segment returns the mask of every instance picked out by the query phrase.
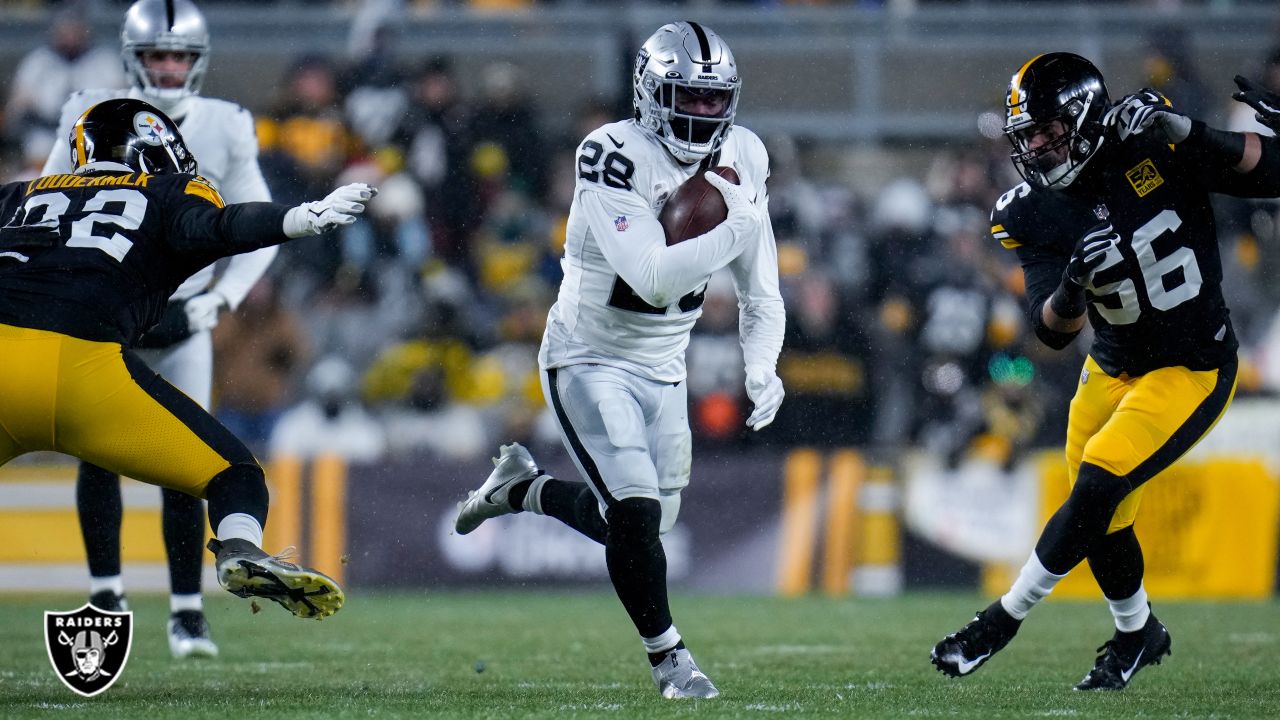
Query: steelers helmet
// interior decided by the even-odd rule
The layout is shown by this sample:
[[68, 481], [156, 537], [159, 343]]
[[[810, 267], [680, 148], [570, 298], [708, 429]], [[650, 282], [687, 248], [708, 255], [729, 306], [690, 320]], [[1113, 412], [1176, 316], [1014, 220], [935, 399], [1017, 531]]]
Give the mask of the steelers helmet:
[[[633, 74], [633, 106], [635, 119], [641, 126], [654, 133], [678, 161], [686, 163], [697, 162], [719, 150], [735, 116], [741, 84], [733, 54], [720, 36], [710, 29], [697, 23], [683, 21], [665, 24], [646, 40], [636, 57]], [[686, 95], [693, 98], [712, 99], [722, 103], [722, 110], [714, 115], [701, 115], [677, 110], [677, 98]]]
[[73, 126], [68, 138], [73, 168], [77, 171], [91, 163], [110, 162], [125, 165], [134, 171], [152, 174], [186, 173], [197, 174], [198, 167], [195, 159], [185, 144], [176, 124], [164, 113], [144, 101], [128, 98], [119, 98], [98, 103], [84, 112]]
[[[126, 13], [121, 33], [121, 53], [126, 72], [134, 86], [141, 89], [151, 103], [170, 109], [179, 101], [199, 92], [209, 64], [209, 32], [204, 16], [191, 0], [136, 0]], [[158, 87], [144, 65], [140, 54], [147, 51], [171, 51], [187, 53], [193, 55], [193, 64], [183, 80], [182, 87]]]
[[1037, 188], [1060, 189], [1070, 185], [1104, 143], [1103, 116], [1109, 108], [1110, 102], [1102, 74], [1089, 60], [1071, 53], [1055, 52], [1036, 56], [1024, 64], [1012, 77], [1006, 97], [1006, 120], [1003, 131], [1013, 146], [1011, 159], [1024, 180]]

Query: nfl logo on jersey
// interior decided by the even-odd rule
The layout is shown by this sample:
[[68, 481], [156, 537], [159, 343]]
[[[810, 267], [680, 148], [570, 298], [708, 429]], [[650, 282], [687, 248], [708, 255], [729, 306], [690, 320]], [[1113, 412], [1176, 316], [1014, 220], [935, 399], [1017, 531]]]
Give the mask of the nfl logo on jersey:
[[629, 223], [627, 217], [625, 216], [619, 216], [614, 220], [615, 228], [618, 232], [625, 232], [629, 227]]

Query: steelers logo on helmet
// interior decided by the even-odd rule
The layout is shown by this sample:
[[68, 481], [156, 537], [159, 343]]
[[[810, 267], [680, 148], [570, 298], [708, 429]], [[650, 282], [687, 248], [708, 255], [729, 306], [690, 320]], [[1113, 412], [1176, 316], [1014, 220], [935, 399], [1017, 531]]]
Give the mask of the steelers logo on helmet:
[[133, 127], [138, 138], [147, 144], [153, 146], [161, 146], [166, 139], [170, 137], [171, 133], [164, 123], [156, 114], [144, 111], [135, 114], [133, 120]]

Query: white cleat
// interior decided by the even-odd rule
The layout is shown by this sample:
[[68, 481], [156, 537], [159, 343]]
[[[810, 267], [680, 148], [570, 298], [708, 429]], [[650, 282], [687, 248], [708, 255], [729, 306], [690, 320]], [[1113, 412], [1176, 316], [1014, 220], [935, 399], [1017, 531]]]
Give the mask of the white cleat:
[[168, 624], [167, 631], [170, 650], [174, 659], [197, 658], [212, 658], [218, 656], [218, 648], [211, 638], [208, 624], [202, 612], [195, 610], [181, 610], [171, 614]]
[[478, 490], [470, 492], [467, 499], [459, 504], [459, 511], [454, 527], [458, 534], [464, 535], [473, 531], [487, 519], [517, 512], [508, 502], [511, 487], [518, 482], [536, 479], [541, 473], [528, 450], [517, 442], [500, 447], [500, 457], [493, 460], [495, 468]]
[[337, 582], [320, 571], [285, 561], [279, 556], [270, 555], [249, 541], [233, 538], [223, 541], [212, 538], [206, 546], [216, 554], [215, 568], [219, 584], [227, 591], [242, 598], [262, 598], [274, 601], [298, 617], [322, 619], [336, 613], [345, 604], [345, 594]]
[[667, 699], [710, 699], [718, 697], [719, 691], [705, 674], [699, 670], [687, 649], [677, 649], [669, 652], [660, 664], [652, 668], [653, 678], [662, 696]]

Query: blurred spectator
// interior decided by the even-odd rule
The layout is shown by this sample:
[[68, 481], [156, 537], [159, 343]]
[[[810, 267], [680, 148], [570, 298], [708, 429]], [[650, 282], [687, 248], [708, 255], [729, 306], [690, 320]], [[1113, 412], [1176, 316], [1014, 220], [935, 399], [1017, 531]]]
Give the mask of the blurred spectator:
[[71, 93], [82, 89], [106, 87], [125, 87], [126, 82], [118, 52], [111, 48], [93, 46], [91, 29], [84, 18], [87, 9], [83, 3], [76, 2], [67, 4], [54, 13], [46, 44], [31, 51], [19, 62], [13, 78], [5, 111], [7, 137], [27, 150], [26, 155], [48, 154], [60, 116], [61, 107]]
[[1171, 100], [1178, 110], [1192, 117], [1213, 124], [1216, 115], [1214, 111], [1218, 104], [1210, 99], [1193, 61], [1188, 36], [1180, 27], [1167, 26], [1155, 29], [1149, 36], [1147, 52], [1143, 62], [1148, 86], [1158, 90]]
[[427, 216], [433, 238], [434, 250], [444, 261], [456, 267], [467, 268], [469, 263], [467, 238], [478, 211], [474, 183], [466, 169], [471, 145], [469, 130], [471, 112], [460, 99], [451, 64], [444, 57], [433, 57], [424, 62], [410, 80], [409, 104], [392, 139], [405, 152], [405, 168], [420, 184], [427, 199]]
[[351, 166], [336, 181], [339, 185], [354, 182], [363, 182], [378, 188], [379, 193], [367, 206], [366, 220], [340, 230], [343, 272], [384, 275], [392, 272], [400, 277], [399, 286], [415, 285], [431, 254], [431, 235], [426, 221], [424, 196], [418, 184], [411, 176], [400, 169], [401, 157], [394, 148], [385, 148], [374, 153], [368, 161]]
[[481, 97], [471, 120], [470, 132], [473, 142], [496, 146], [505, 155], [511, 175], [511, 186], [541, 198], [545, 186], [546, 160], [545, 143], [538, 115], [524, 90], [521, 70], [514, 64], [507, 62], [492, 62], [481, 71]]
[[705, 292], [702, 316], [694, 328], [686, 351], [688, 394], [690, 406], [690, 422], [696, 441], [727, 442], [741, 439], [745, 431], [744, 423], [748, 413], [744, 392], [745, 375], [738, 329], [738, 305], [730, 273], [724, 269], [712, 275]]
[[[369, 32], [367, 41], [353, 48], [353, 55], [342, 84], [347, 89], [344, 104], [345, 118], [349, 126], [368, 148], [378, 148], [389, 142], [408, 106], [408, 95], [404, 88], [404, 77], [396, 55], [397, 31], [389, 17], [381, 21]], [[372, 7], [378, 3], [369, 3], [362, 7]]]
[[867, 375], [868, 341], [856, 317], [844, 304], [833, 280], [820, 271], [812, 270], [796, 280], [796, 290], [788, 299], [786, 337], [778, 365], [778, 374], [786, 388], [787, 396], [776, 418], [772, 438], [784, 445], [806, 445], [829, 447], [865, 444], [870, 439], [872, 394]]
[[321, 359], [307, 374], [305, 385], [306, 398], [282, 413], [270, 436], [270, 448], [272, 455], [286, 454], [309, 459], [321, 454], [335, 454], [351, 462], [368, 463], [381, 459], [386, 451], [386, 440], [382, 427], [366, 410], [358, 397], [355, 373], [347, 361], [337, 356], [328, 356]]
[[264, 172], [276, 169], [275, 156], [283, 156], [287, 161], [281, 169], [297, 174], [281, 176], [278, 172], [268, 176], [274, 196], [278, 193], [277, 186], [293, 185], [295, 191], [306, 197], [323, 197], [332, 187], [334, 179], [353, 153], [354, 140], [347, 129], [341, 111], [337, 72], [333, 62], [326, 57], [312, 54], [298, 57], [287, 71], [277, 106], [271, 113], [258, 119], [258, 132], [262, 151]]
[[291, 399], [297, 374], [307, 363], [309, 346], [298, 317], [279, 302], [274, 282], [268, 277], [257, 283], [237, 310], [223, 316], [213, 333], [214, 348], [218, 361], [215, 367], [215, 394], [216, 417], [252, 448], [260, 451], [268, 441], [276, 421]]

